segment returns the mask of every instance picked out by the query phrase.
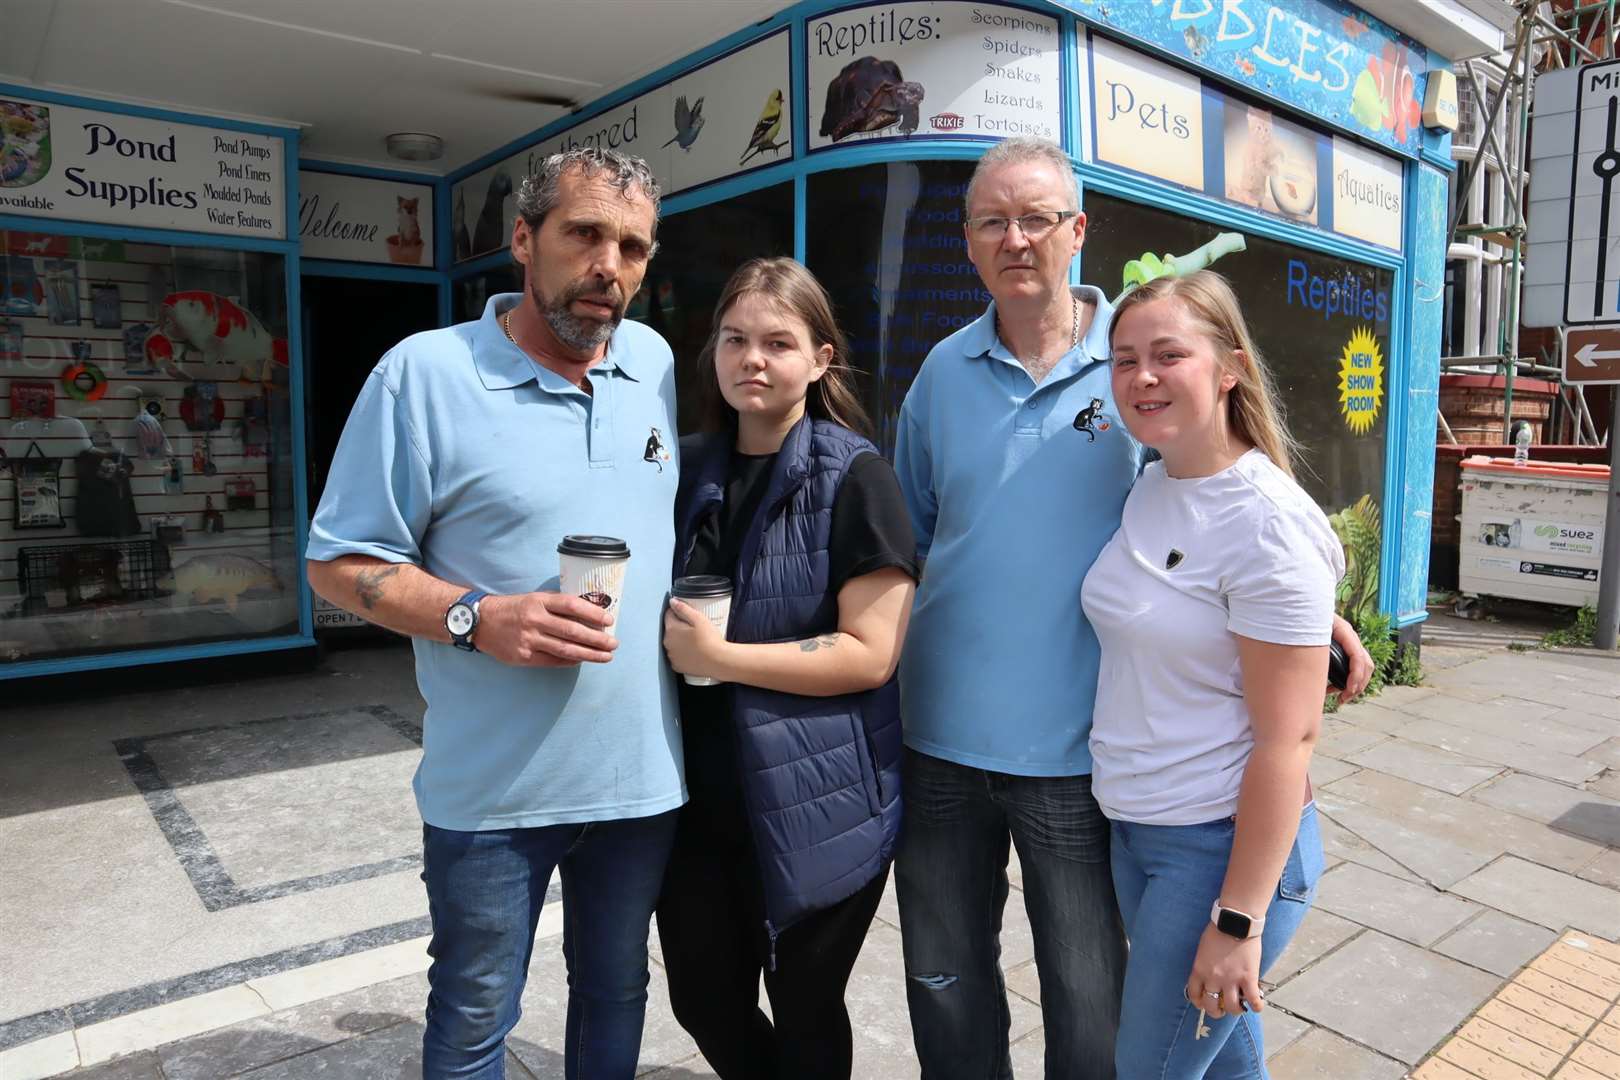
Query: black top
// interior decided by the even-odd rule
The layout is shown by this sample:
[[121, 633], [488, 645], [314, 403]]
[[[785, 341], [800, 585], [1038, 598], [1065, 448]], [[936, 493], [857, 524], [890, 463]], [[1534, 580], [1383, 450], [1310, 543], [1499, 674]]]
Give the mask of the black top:
[[[915, 579], [918, 575], [913, 531], [893, 467], [882, 456], [864, 452], [853, 459], [836, 496], [831, 523], [829, 591], [837, 593], [850, 579], [895, 566]], [[732, 809], [741, 795], [731, 725], [731, 698], [729, 686], [699, 687], [679, 682], [688, 792], [693, 803]], [[735, 579], [743, 541], [766, 494], [777, 455], [749, 455], [733, 452], [721, 509], [698, 523], [692, 553], [683, 574], [721, 574]]]

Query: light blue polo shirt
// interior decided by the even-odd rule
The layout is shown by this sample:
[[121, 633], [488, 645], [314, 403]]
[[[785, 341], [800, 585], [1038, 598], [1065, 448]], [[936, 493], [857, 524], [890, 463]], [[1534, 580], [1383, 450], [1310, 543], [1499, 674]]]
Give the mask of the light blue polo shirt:
[[558, 588], [559, 539], [573, 532], [623, 537], [631, 548], [621, 612], [612, 630], [621, 642], [612, 662], [565, 669], [518, 668], [438, 642], [413, 640], [418, 684], [426, 705], [422, 759], [414, 783], [420, 814], [431, 825], [459, 830], [525, 827], [651, 815], [679, 806], [685, 797], [676, 697], [661, 646], [662, 608], [671, 577], [677, 471], [676, 405], [671, 349], [655, 331], [627, 320], [615, 331], [604, 359], [590, 370], [591, 396], [533, 361], [507, 339], [497, 320], [520, 296], [508, 293], [491, 298], [480, 320], [411, 336], [388, 353], [370, 375], [346, 424], [310, 534], [308, 558], [322, 561], [353, 553], [418, 565], [440, 579], [501, 595]]
[[[900, 665], [905, 745], [923, 753], [968, 766], [1024, 776], [1060, 776], [1090, 773], [1089, 737], [1101, 646], [1081, 609], [1081, 586], [1088, 569], [1119, 526], [1125, 498], [1140, 468], [1140, 449], [1121, 424], [1111, 395], [1107, 331], [1112, 308], [1097, 287], [1076, 286], [1075, 294], [1097, 306], [1091, 325], [1078, 347], [1064, 356], [1038, 388], [996, 334], [994, 303], [983, 316], [933, 347], [902, 404], [895, 466], [926, 564]], [[1074, 429], [1074, 420], [1098, 398], [1091, 434]]]

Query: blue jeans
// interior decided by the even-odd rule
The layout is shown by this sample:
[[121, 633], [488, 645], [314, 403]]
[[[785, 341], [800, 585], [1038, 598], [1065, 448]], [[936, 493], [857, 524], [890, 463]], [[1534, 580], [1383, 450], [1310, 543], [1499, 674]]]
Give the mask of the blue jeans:
[[560, 868], [564, 909], [563, 948], [569, 983], [564, 1069], [569, 1080], [631, 1080], [637, 1064], [647, 998], [649, 925], [673, 839], [677, 811], [649, 817], [523, 829], [464, 832], [424, 825], [424, 872], [432, 923], [430, 988], [423, 1048], [423, 1079], [468, 1078], [503, 1080], [506, 1037], [518, 1020], [538, 920], [553, 870]]
[[[1263, 1080], [1267, 1077], [1261, 1022], [1255, 1013], [1206, 1020], [1210, 1035], [1195, 1039], [1199, 1011], [1186, 1001], [1185, 988], [1199, 944], [1224, 881], [1236, 828], [1233, 818], [1189, 826], [1160, 826], [1114, 821], [1112, 857], [1114, 882], [1131, 945], [1116, 1058], [1118, 1080]], [[1265, 972], [1288, 945], [1308, 910], [1324, 865], [1315, 805], [1302, 810], [1297, 837], [1268, 910], [1261, 940], [1261, 972]]]
[[1006, 872], [1010, 845], [1016, 845], [1022, 869], [1024, 901], [1032, 929], [1044, 1017], [1047, 1080], [1081, 1080], [1110, 1077], [1125, 961], [1125, 939], [1109, 873], [1109, 826], [1091, 793], [1090, 776], [1024, 777], [962, 766], [907, 749], [902, 777], [907, 821], [895, 869], [910, 1015], [923, 1080], [1004, 1080], [1012, 1077], [1009, 1049], [1010, 1016], [1001, 967], [999, 937], [1010, 884]]

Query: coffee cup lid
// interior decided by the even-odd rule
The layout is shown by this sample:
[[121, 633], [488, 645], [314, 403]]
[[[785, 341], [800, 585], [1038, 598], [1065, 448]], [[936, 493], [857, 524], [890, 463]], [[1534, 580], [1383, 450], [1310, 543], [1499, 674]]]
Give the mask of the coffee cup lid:
[[631, 552], [623, 539], [597, 535], [571, 534], [564, 537], [557, 549], [560, 553], [589, 558], [628, 558]]
[[719, 575], [693, 575], [675, 579], [672, 585], [672, 595], [682, 598], [707, 598], [731, 595], [732, 585], [730, 578]]

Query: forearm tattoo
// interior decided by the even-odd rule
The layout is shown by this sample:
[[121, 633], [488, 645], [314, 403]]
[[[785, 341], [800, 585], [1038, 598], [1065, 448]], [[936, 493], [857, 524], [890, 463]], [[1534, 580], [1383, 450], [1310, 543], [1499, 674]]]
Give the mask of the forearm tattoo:
[[829, 648], [837, 644], [842, 635], [838, 633], [820, 635], [812, 639], [807, 639], [798, 643], [802, 652], [812, 652], [822, 648]]
[[362, 605], [368, 610], [373, 610], [382, 596], [384, 581], [400, 572], [400, 565], [393, 565], [360, 571], [355, 578], [355, 592]]

